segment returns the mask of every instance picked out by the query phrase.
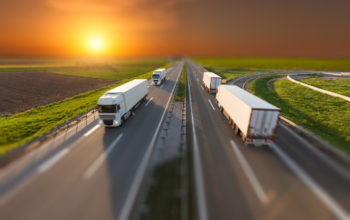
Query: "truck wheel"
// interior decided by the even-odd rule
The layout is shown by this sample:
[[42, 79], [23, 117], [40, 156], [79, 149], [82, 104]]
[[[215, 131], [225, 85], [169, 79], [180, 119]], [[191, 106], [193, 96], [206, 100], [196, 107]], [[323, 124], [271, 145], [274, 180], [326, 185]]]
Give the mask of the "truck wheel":
[[231, 125], [232, 130], [235, 130], [236, 127], [234, 122], [232, 120]]
[[238, 135], [239, 135], [239, 128], [235, 125], [234, 129], [234, 133]]

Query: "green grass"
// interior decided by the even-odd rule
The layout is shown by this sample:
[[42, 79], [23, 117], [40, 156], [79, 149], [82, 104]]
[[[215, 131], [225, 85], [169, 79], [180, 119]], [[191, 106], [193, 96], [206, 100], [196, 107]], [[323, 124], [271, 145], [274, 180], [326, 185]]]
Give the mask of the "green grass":
[[34, 64], [27, 64], [5, 65], [0, 65], [0, 71], [43, 71], [60, 74], [84, 77], [97, 78], [115, 81], [135, 77], [141, 73], [145, 73], [158, 67], [163, 66], [168, 62], [164, 59], [115, 59], [117, 60], [101, 61], [95, 62], [91, 61], [81, 62], [83, 61], [76, 62], [70, 61], [62, 62], [62, 64], [58, 63], [54, 60], [50, 63]]
[[334, 92], [340, 94], [350, 97], [350, 79], [341, 78], [339, 79], [324, 79], [317, 77], [312, 77], [301, 80], [301, 81], [307, 84], [323, 89]]
[[183, 67], [180, 79], [177, 90], [175, 98], [175, 101], [180, 101], [184, 100], [185, 94], [185, 84], [186, 70], [186, 66], [183, 66]]
[[[114, 84], [98, 89], [83, 93], [67, 99], [47, 105], [26, 111], [26, 112], [15, 114], [8, 117], [0, 117], [0, 157], [8, 151], [44, 133], [49, 131], [53, 128], [95, 106], [96, 106], [97, 100], [103, 93], [110, 89], [127, 82], [135, 78], [151, 78], [152, 72], [149, 67], [146, 73], [136, 75], [137, 74], [124, 74], [124, 79]], [[165, 66], [166, 68], [169, 64]]]
[[248, 83], [248, 91], [249, 91], [281, 109], [282, 115], [296, 123], [313, 132], [328, 141], [335, 146], [345, 152], [350, 153], [350, 103], [341, 99], [332, 97], [328, 95], [320, 93], [283, 79], [272, 82], [273, 90], [269, 90], [266, 85], [267, 81], [277, 76], [272, 76], [270, 77], [264, 77], [256, 79]]
[[208, 66], [204, 66], [205, 70], [206, 68], [207, 70], [215, 73], [222, 77], [223, 79], [230, 80], [240, 77], [248, 75], [259, 74], [261, 74], [273, 72], [274, 71], [266, 70], [260, 70], [243, 69], [227, 67], [220, 67]]
[[84, 66], [78, 66], [58, 68], [53, 68], [49, 70], [54, 73], [77, 76], [86, 77], [97, 78], [111, 80], [118, 80], [135, 77], [141, 73], [147, 72], [156, 68], [160, 66], [164, 66], [167, 62], [166, 60], [162, 59], [147, 59], [149, 60], [140, 61], [140, 63], [135, 63], [134, 59], [126, 63], [126, 61], [114, 64], [112, 63], [108, 64], [87, 66], [83, 65]]
[[181, 219], [181, 169], [180, 171], [181, 163], [181, 158], [179, 157], [171, 160], [157, 167], [154, 172], [153, 177], [154, 182], [150, 189], [146, 200], [147, 212], [143, 213], [140, 219], [147, 220], [165, 220], [163, 219], [172, 220], [176, 220]]
[[318, 59], [296, 58], [252, 58], [234, 57], [229, 58], [198, 58], [192, 59], [196, 62], [204, 66], [219, 67], [229, 67], [241, 69], [278, 69], [301, 70], [350, 70], [350, 59]]

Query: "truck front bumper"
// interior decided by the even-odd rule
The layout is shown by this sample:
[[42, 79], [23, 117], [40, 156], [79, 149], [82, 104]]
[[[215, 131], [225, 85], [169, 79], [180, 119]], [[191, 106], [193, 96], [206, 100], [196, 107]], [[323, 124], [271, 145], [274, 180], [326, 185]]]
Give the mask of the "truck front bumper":
[[121, 125], [121, 122], [116, 120], [104, 120], [100, 119], [99, 122], [100, 125], [107, 127], [117, 127]]

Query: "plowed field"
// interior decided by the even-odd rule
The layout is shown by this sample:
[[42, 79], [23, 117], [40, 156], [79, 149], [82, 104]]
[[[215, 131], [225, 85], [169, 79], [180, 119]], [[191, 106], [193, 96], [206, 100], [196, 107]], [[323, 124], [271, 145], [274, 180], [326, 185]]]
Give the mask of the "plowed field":
[[68, 97], [71, 97], [77, 94], [105, 86], [113, 83], [113, 81], [83, 77], [72, 76], [43, 72], [0, 72], [0, 116], [7, 114], [11, 114], [20, 112], [43, 105], [62, 100]]

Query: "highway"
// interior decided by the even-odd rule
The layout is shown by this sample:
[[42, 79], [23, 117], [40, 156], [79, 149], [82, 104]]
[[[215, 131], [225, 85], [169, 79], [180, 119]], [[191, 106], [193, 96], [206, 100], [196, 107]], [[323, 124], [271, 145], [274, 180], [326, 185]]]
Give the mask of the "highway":
[[[304, 140], [280, 122], [275, 142], [271, 147], [248, 147], [243, 144], [239, 137], [235, 135], [223, 114], [219, 111], [215, 101], [215, 96], [206, 92], [202, 85], [202, 73], [206, 70], [190, 61], [187, 61], [187, 68], [189, 87], [190, 112], [193, 116], [191, 133], [188, 137], [193, 146], [194, 168], [196, 190], [195, 195], [197, 202], [196, 206], [198, 219], [349, 219], [350, 203], [349, 172], [342, 170], [326, 157], [318, 152]], [[237, 85], [242, 86], [255, 76], [250, 76], [234, 81]]]
[[[168, 73], [166, 82], [159, 87], [150, 86], [147, 101], [135, 111], [133, 116], [128, 119], [125, 124], [118, 128], [110, 128], [106, 129], [98, 124], [97, 120], [90, 124], [85, 130], [74, 137], [72, 141], [63, 142], [57, 149], [55, 154], [47, 156], [41, 163], [23, 165], [23, 170], [11, 179], [1, 179], [0, 219], [127, 219], [130, 214], [146, 169], [149, 158], [153, 150], [158, 131], [163, 119], [173, 91], [183, 66], [183, 62], [177, 62]], [[32, 167], [28, 172], [24, 167]], [[17, 182], [12, 180], [16, 178], [22, 180]], [[17, 184], [9, 184], [11, 180]], [[21, 179], [21, 175], [26, 177]]]
[[[275, 141], [270, 147], [249, 147], [244, 145], [241, 140], [232, 130], [226, 119], [219, 110], [215, 100], [215, 95], [206, 93], [202, 85], [202, 75], [205, 69], [190, 60], [186, 59], [173, 65], [168, 72], [166, 83], [159, 87], [150, 86], [147, 99], [120, 128], [106, 128], [99, 126], [96, 120], [68, 139], [59, 144], [55, 149], [39, 154], [35, 160], [26, 160], [27, 155], [0, 171], [0, 219], [115, 219], [126, 220], [130, 217], [155, 146], [160, 129], [183, 65], [186, 64], [188, 94], [186, 98], [187, 142], [192, 156], [190, 168], [193, 176], [192, 195], [193, 219], [207, 220], [230, 219], [350, 219], [350, 178], [349, 171], [341, 167], [331, 159], [318, 151], [284, 124], [280, 122], [278, 128]], [[244, 88], [248, 81], [259, 76], [246, 76], [232, 82]]]

